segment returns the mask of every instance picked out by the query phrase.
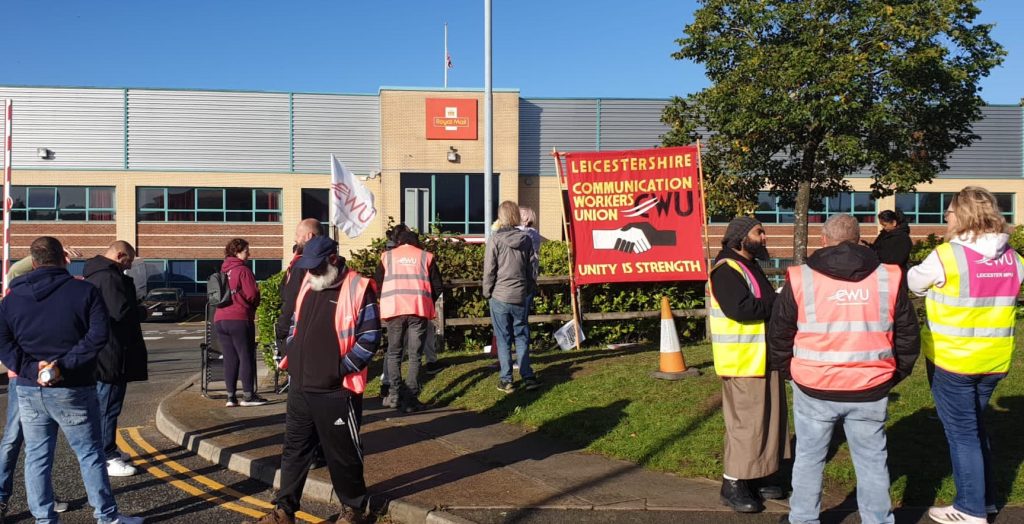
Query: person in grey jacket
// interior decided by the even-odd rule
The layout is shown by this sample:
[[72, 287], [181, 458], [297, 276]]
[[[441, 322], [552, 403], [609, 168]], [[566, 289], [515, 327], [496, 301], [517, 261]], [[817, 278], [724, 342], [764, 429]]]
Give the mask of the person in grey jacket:
[[533, 254], [533, 244], [529, 235], [517, 228], [521, 223], [519, 207], [515, 202], [506, 201], [499, 205], [497, 227], [487, 244], [485, 252], [483, 284], [483, 296], [488, 299], [500, 366], [500, 372], [498, 389], [506, 393], [514, 392], [513, 373], [511, 365], [511, 348], [514, 341], [520, 374], [528, 390], [535, 389], [540, 386], [530, 366], [529, 357], [529, 333], [528, 318], [529, 297], [533, 294], [536, 284], [531, 261]]

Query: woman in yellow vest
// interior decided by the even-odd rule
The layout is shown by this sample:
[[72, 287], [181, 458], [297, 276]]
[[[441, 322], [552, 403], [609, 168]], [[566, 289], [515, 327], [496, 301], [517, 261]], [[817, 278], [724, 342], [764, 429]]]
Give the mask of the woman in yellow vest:
[[992, 194], [983, 188], [968, 186], [953, 196], [945, 213], [947, 224], [946, 243], [939, 245], [922, 264], [908, 270], [907, 280], [910, 291], [926, 297], [927, 324], [922, 331], [922, 351], [928, 359], [929, 372], [933, 373], [931, 387], [939, 417], [943, 425], [949, 446], [957, 495], [951, 506], [930, 508], [929, 515], [935, 522], [965, 524], [986, 522], [986, 514], [996, 512], [988, 438], [983, 422], [983, 412], [997, 384], [1008, 372], [1014, 344], [1015, 305], [1024, 274], [1024, 260], [1008, 244], [1008, 227]]

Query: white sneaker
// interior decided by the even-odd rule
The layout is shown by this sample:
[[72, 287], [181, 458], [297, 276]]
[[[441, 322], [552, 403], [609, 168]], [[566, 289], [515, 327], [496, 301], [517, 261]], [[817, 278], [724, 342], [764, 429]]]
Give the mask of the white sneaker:
[[133, 466], [127, 463], [118, 456], [107, 461], [107, 468], [108, 476], [119, 477], [125, 477], [134, 475], [137, 473], [137, 469]]
[[951, 506], [943, 507], [931, 507], [928, 511], [928, 516], [934, 521], [943, 524], [987, 524], [987, 519], [982, 517], [977, 517], [971, 516], [960, 511]]
[[69, 508], [68, 503], [54, 500], [54, 511], [58, 513], [62, 513], [66, 512]]
[[143, 517], [120, 515], [120, 514], [109, 524], [141, 524], [145, 521]]

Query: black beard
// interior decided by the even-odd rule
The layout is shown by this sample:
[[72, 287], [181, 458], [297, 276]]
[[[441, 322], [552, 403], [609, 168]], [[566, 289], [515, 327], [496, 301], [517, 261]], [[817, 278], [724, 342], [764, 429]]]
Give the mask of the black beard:
[[752, 241], [748, 239], [744, 239], [742, 242], [742, 248], [752, 255], [753, 259], [758, 260], [768, 260], [770, 257], [765, 244], [757, 241]]

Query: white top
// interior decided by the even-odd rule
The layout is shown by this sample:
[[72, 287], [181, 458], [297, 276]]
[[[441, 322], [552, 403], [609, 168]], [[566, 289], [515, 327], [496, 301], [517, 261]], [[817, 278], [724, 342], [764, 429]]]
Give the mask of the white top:
[[[907, 281], [909, 290], [918, 296], [924, 296], [931, 286], [942, 287], [945, 283], [945, 274], [943, 266], [936, 252], [933, 250], [922, 263], [909, 269], [907, 273]], [[986, 233], [976, 238], [969, 234], [954, 238], [949, 242], [960, 244], [982, 255], [987, 259], [995, 259], [1002, 255], [1005, 251], [1009, 236], [1004, 233]]]

